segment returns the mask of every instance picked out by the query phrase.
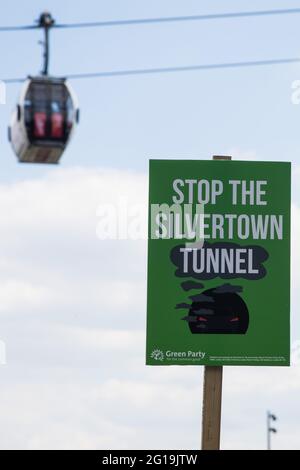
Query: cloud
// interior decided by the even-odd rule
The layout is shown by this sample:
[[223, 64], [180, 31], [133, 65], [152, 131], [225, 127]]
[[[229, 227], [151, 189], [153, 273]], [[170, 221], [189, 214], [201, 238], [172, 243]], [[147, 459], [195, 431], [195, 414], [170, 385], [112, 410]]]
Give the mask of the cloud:
[[[1, 415], [0, 440], [2, 448], [46, 449], [51, 448], [168, 449], [200, 448], [200, 439], [203, 369], [198, 367], [145, 367], [146, 242], [142, 240], [99, 240], [96, 235], [98, 204], [117, 204], [121, 196], [130, 202], [140, 201], [145, 204], [147, 199], [147, 176], [140, 173], [113, 170], [75, 168], [50, 172], [40, 179], [0, 186], [1, 234], [0, 263], [0, 339], [6, 342], [7, 365], [0, 367], [1, 385], [0, 389]], [[222, 448], [265, 448], [265, 412], [268, 407], [277, 414], [279, 431], [273, 442], [277, 448], [299, 448], [299, 425], [294, 411], [297, 406], [300, 389], [299, 368], [224, 368]], [[295, 203], [293, 207], [293, 306], [297, 313], [299, 285], [297, 270], [300, 260], [298, 241], [300, 234], [300, 207]]]
[[106, 324], [111, 323], [109, 316], [126, 325], [124, 319], [127, 312], [132, 317], [137, 311], [137, 307], [145, 293], [145, 263], [136, 262], [137, 258], [146, 259], [146, 242], [142, 240], [99, 240], [96, 235], [97, 219], [97, 209], [101, 204], [108, 203], [117, 206], [119, 199], [125, 196], [129, 206], [138, 200], [146, 203], [147, 193], [146, 177], [142, 174], [109, 170], [86, 170], [77, 168], [70, 170], [60, 170], [41, 179], [0, 186], [0, 208], [2, 216], [0, 220], [1, 239], [0, 272], [0, 290], [3, 300], [0, 310], [0, 315], [23, 315], [25, 311], [30, 316], [49, 313], [49, 320], [70, 321], [70, 311], [75, 315], [85, 310], [87, 319], [96, 317], [103, 310]]
[[50, 292], [42, 285], [33, 285], [27, 282], [11, 279], [13, 280], [2, 281], [0, 284], [0, 296], [1, 300], [0, 307], [0, 314], [9, 314], [16, 311], [21, 312], [23, 311], [25, 305], [32, 310], [41, 308], [43, 304], [47, 302], [51, 297]]
[[297, 315], [298, 307], [300, 300], [300, 277], [299, 273], [300, 259], [300, 250], [299, 246], [300, 232], [300, 207], [295, 204], [292, 204], [291, 217], [291, 249], [292, 253], [291, 260], [291, 291], [292, 313], [294, 312], [296, 314], [292, 316], [292, 337], [296, 340], [300, 340], [299, 327], [300, 325], [299, 316]]

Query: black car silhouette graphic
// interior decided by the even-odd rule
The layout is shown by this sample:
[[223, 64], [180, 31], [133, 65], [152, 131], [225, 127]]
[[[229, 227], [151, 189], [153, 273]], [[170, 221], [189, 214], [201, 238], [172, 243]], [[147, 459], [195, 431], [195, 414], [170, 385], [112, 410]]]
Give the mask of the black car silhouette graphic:
[[189, 297], [193, 300], [190, 306], [188, 315], [182, 318], [189, 323], [190, 331], [194, 334], [246, 334], [249, 324], [249, 313], [246, 304], [242, 298], [238, 293], [242, 291], [242, 287], [225, 284], [222, 286], [207, 290], [200, 294]]

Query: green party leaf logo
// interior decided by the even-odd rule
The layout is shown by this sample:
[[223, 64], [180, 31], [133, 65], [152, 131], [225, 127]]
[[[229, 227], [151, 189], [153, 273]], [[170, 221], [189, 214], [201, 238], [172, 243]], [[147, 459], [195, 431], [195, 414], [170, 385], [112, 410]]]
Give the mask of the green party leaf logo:
[[159, 349], [154, 349], [151, 354], [150, 357], [155, 360], [158, 361], [163, 361], [164, 359], [164, 355], [163, 351], [162, 351]]

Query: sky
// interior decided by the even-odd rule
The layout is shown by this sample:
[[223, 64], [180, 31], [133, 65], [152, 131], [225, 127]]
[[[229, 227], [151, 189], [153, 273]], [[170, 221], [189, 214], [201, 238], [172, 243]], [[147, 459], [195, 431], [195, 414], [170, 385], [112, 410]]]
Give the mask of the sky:
[[[137, 449], [198, 449], [200, 444], [203, 367], [145, 367], [146, 271], [147, 248], [145, 240], [100, 240], [97, 236], [97, 210], [101, 204], [117, 204], [121, 197], [132, 203], [147, 204], [148, 158], [182, 158], [209, 159], [216, 154], [232, 155], [233, 159], [277, 161], [291, 161], [293, 170], [292, 217], [292, 318], [293, 366], [289, 368], [225, 367], [224, 374], [221, 445], [223, 449], [263, 449], [266, 445], [266, 409], [278, 414], [278, 434], [272, 437], [273, 449], [300, 449], [300, 425], [298, 415], [300, 384], [300, 342], [298, 309], [300, 278], [297, 271], [300, 261], [299, 239], [300, 233], [300, 136], [299, 132], [300, 106], [292, 103], [293, 83], [300, 78], [300, 63], [275, 66], [71, 81], [81, 107], [81, 122], [58, 167], [19, 165], [7, 140], [7, 128], [21, 85], [7, 85], [7, 103], [0, 106], [0, 340], [6, 344], [6, 365], [0, 365], [0, 447], [4, 449]], [[300, 57], [299, 15], [280, 16], [123, 27], [52, 31], [50, 71], [54, 75], [131, 69]], [[68, 1], [1, 1], [1, 26], [30, 24], [47, 8], [59, 23], [217, 13], [221, 12], [300, 7], [300, 1], [206, 1], [152, 0]], [[41, 33], [37, 31], [0, 32], [0, 78], [26, 77], [41, 70]]]

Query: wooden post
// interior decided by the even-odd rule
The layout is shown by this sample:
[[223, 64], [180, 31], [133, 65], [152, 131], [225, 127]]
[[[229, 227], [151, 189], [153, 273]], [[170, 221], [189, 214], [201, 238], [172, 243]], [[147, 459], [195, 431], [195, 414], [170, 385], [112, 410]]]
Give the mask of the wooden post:
[[[220, 440], [221, 418], [222, 390], [223, 366], [205, 366], [204, 371], [203, 401], [202, 420], [202, 450], [220, 450]], [[213, 156], [213, 160], [231, 160], [231, 156]]]
[[222, 384], [223, 366], [205, 366], [204, 373], [203, 400], [202, 423], [202, 450], [220, 450], [220, 438], [221, 416], [222, 390]]

